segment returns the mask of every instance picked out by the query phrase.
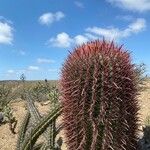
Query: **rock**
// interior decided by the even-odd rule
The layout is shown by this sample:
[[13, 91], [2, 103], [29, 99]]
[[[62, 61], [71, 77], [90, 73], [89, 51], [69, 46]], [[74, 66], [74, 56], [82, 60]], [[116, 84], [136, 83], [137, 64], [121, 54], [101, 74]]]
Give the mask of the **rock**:
[[140, 138], [138, 142], [138, 150], [150, 150], [150, 126], [147, 126], [143, 128], [143, 137]]

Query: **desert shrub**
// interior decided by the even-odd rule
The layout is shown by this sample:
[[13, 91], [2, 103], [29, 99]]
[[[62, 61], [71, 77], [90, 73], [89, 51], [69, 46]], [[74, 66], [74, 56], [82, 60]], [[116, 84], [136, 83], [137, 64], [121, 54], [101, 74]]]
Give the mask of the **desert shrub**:
[[59, 91], [56, 86], [52, 86], [48, 94], [48, 99], [50, 103], [50, 107], [53, 108], [54, 108], [59, 105], [60, 105], [59, 98], [60, 94]]
[[46, 101], [50, 101], [52, 103], [58, 103], [58, 97], [59, 93], [57, 88], [56, 85], [50, 84], [52, 83], [47, 82], [47, 80], [44, 82], [39, 82], [32, 86], [29, 90], [33, 97], [35, 101], [42, 102]]
[[33, 86], [30, 90], [30, 92], [31, 92], [33, 97], [35, 98], [33, 99], [39, 102], [48, 100], [47, 95], [48, 89], [49, 87], [47, 85], [40, 82], [39, 82]]
[[0, 111], [2, 114], [3, 115], [3, 119], [1, 123], [9, 123], [9, 128], [14, 135], [15, 133], [15, 129], [17, 124], [17, 120], [16, 119], [13, 115], [13, 113], [11, 107], [9, 105], [10, 101], [13, 99], [12, 88], [11, 86], [5, 84], [1, 84], [3, 85], [0, 85]]
[[15, 117], [13, 116], [13, 112], [11, 108], [12, 107], [6, 106], [5, 106], [3, 110], [4, 118], [3, 123], [8, 123], [9, 125], [9, 127], [10, 131], [14, 134], [16, 134], [15, 129], [16, 129], [17, 121]]
[[1, 84], [3, 85], [0, 85], [0, 111], [3, 111], [3, 108], [8, 105], [8, 104], [12, 99], [11, 95], [10, 97], [12, 90], [13, 89], [5, 84]]
[[147, 79], [147, 75], [145, 74], [146, 70], [146, 65], [143, 63], [139, 64], [135, 64], [135, 67], [134, 67], [136, 75], [136, 79], [138, 87], [139, 92], [140, 91], [143, 91], [147, 89], [145, 88], [147, 88], [145, 83], [147, 82], [145, 82]]

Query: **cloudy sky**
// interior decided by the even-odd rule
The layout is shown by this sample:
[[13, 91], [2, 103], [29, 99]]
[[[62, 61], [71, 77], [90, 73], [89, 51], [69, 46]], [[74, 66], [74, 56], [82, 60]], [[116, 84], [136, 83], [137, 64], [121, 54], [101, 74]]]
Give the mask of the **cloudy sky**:
[[75, 46], [91, 40], [100, 39], [104, 37], [108, 40], [113, 40], [120, 45], [124, 44], [124, 48], [130, 51], [134, 63], [145, 63], [147, 67], [146, 73], [150, 75], [150, 0], [13, 0], [1, 0], [0, 5], [0, 80], [18, 79], [23, 72], [28, 80], [49, 79], [59, 79], [61, 66], [68, 54], [68, 51], [72, 51]]

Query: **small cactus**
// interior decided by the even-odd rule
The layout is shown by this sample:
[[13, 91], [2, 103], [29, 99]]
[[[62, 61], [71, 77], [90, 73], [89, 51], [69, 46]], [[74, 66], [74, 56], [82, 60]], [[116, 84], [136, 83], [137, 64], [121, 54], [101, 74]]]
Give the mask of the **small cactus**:
[[113, 43], [107, 42], [105, 40], [99, 41], [90, 42], [81, 46], [76, 48], [68, 57], [63, 66], [62, 71], [60, 85], [61, 83], [61, 92], [62, 96], [61, 101], [63, 109], [63, 117], [64, 127], [66, 135], [66, 141], [69, 150], [109, 150], [107, 149], [116, 150], [136, 150], [137, 146], [138, 118], [138, 112], [139, 108], [136, 96], [137, 96], [137, 82], [136, 73], [129, 54], [128, 52], [117, 46]]
[[[16, 150], [20, 150], [39, 149], [39, 148], [44, 149], [55, 149], [55, 140], [58, 133], [59, 135], [59, 133], [62, 128], [62, 126], [56, 126], [56, 120], [61, 113], [61, 107], [58, 105], [56, 105], [56, 107], [52, 109], [51, 110], [47, 116], [41, 116], [40, 112], [39, 112], [34, 103], [32, 95], [30, 92], [25, 93], [25, 94], [27, 101], [27, 108], [28, 112], [20, 128], [18, 139], [16, 147]], [[37, 144], [36, 142], [40, 135], [44, 137], [44, 142]]]

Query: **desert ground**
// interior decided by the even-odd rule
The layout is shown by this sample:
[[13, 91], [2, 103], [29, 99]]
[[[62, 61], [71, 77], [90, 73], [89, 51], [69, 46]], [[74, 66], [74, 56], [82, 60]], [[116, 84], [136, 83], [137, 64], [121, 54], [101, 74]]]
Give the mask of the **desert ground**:
[[[1, 125], [0, 128], [0, 150], [15, 150], [16, 143], [17, 141], [18, 131], [24, 116], [26, 112], [25, 106], [25, 102], [20, 100], [21, 99], [14, 100], [16, 101], [11, 102], [11, 107], [13, 111], [14, 116], [15, 116], [18, 121], [16, 129], [16, 134], [12, 134], [9, 128], [8, 124]], [[138, 97], [139, 103], [141, 110], [140, 108], [139, 115], [140, 113], [141, 126], [144, 126], [145, 124], [145, 120], [150, 114], [150, 79], [148, 79], [143, 83], [145, 84], [143, 87], [143, 91], [141, 91], [139, 96]], [[40, 112], [44, 114], [47, 113], [50, 107], [50, 105], [42, 106], [40, 103], [36, 102], [36, 105]], [[64, 143], [62, 146], [62, 150], [66, 150], [67, 149]], [[62, 130], [59, 135], [59, 136], [64, 137], [64, 134]], [[61, 118], [59, 118], [58, 122], [61, 122]]]

